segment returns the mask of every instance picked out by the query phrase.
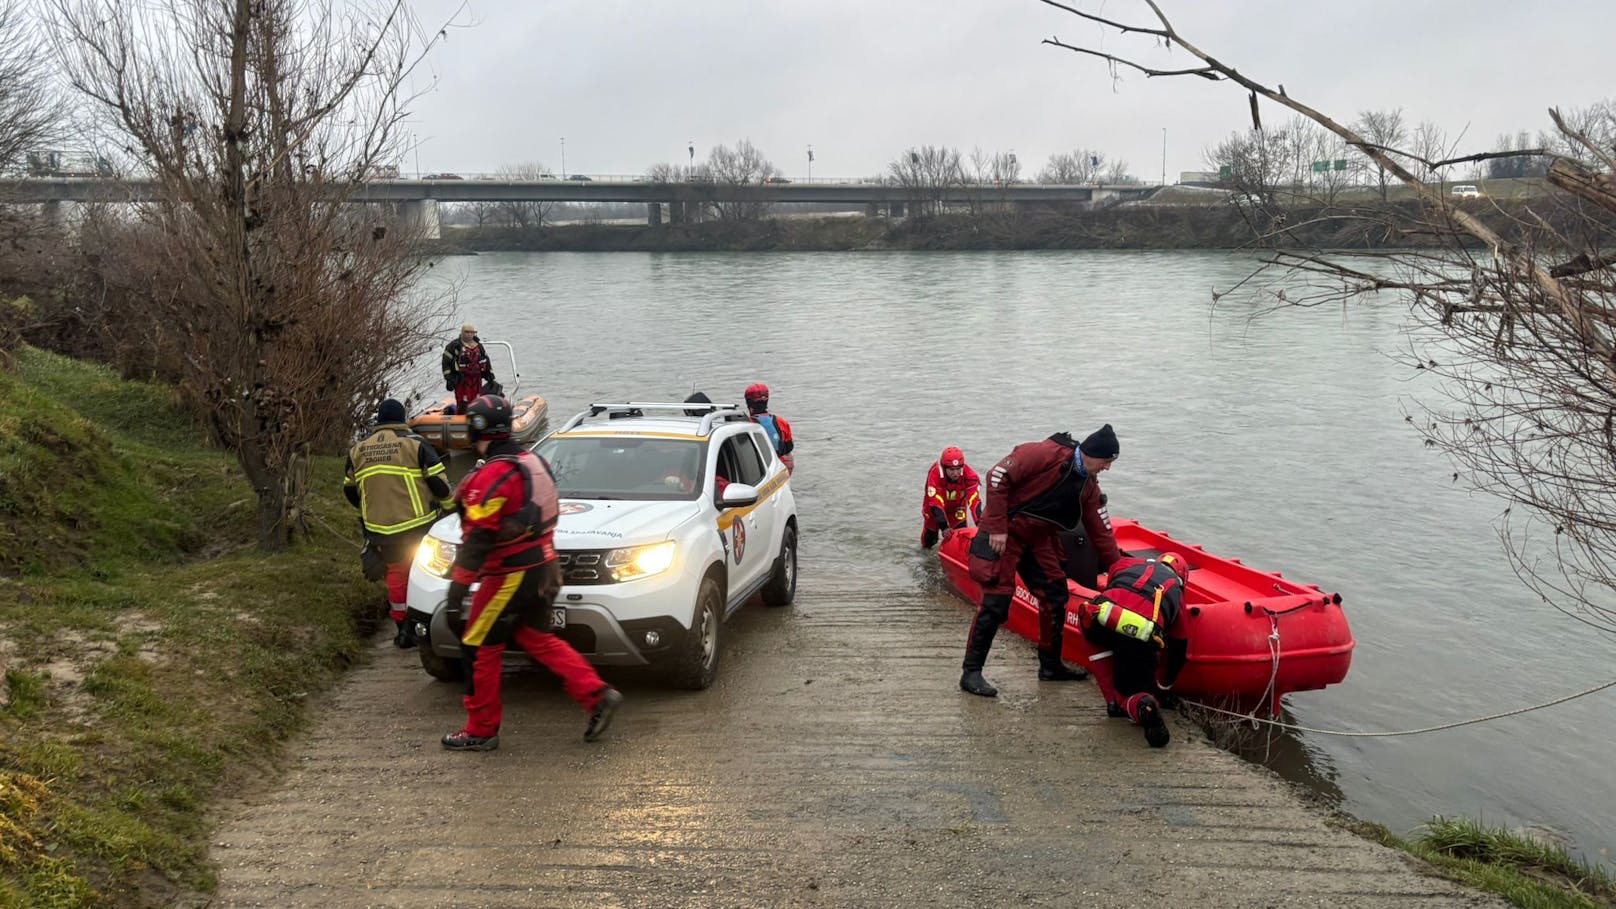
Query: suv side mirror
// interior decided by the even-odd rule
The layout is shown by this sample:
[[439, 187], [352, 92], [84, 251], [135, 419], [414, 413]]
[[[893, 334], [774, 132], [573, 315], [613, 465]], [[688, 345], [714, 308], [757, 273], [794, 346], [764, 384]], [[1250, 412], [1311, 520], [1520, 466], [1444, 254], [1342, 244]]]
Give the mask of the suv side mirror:
[[736, 483], [731, 483], [725, 489], [720, 499], [721, 505], [726, 508], [751, 506], [758, 501], [759, 495], [757, 488], [751, 485]]

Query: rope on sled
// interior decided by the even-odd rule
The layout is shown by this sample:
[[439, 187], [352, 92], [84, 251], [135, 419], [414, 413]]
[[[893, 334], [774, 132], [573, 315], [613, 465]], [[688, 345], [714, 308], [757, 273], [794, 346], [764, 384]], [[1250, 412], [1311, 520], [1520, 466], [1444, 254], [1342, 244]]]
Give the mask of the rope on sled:
[[1488, 722], [1554, 706], [1616, 687], [1615, 679], [1541, 703], [1465, 720], [1406, 730], [1384, 731], [1355, 731], [1322, 729], [1262, 718], [1249, 714], [1232, 711], [1185, 699], [1182, 703], [1256, 724], [1260, 723], [1276, 728], [1322, 735], [1369, 738], [1407, 736], [1440, 731]]

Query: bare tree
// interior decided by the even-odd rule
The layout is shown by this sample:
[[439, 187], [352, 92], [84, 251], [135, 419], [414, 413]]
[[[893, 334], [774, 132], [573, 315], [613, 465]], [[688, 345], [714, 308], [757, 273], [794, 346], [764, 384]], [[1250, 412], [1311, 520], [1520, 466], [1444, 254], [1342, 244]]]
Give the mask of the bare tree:
[[[1366, 140], [1391, 154], [1404, 144], [1407, 136], [1402, 110], [1400, 109], [1361, 112], [1353, 130]], [[1372, 159], [1364, 159], [1376, 178], [1382, 202], [1388, 199], [1388, 171], [1384, 165]]]
[[952, 148], [928, 145], [909, 149], [888, 165], [889, 180], [909, 191], [912, 205], [917, 213], [940, 213], [944, 196], [948, 190], [963, 186], [966, 176], [960, 152]]
[[[30, 153], [61, 136], [65, 112], [59, 96], [51, 90], [52, 78], [39, 32], [17, 0], [0, 0], [0, 176], [17, 174]], [[29, 293], [50, 282], [43, 267], [52, 249], [60, 249], [55, 229], [28, 206], [10, 206], [0, 196], [0, 302], [8, 295]], [[15, 306], [0, 314], [0, 320], [12, 324], [9, 334], [14, 342], [27, 315]]]
[[[1124, 35], [1143, 35], [1193, 56], [1190, 66], [1169, 70], [1150, 67], [1118, 54], [1045, 39], [1047, 43], [1154, 76], [1188, 76], [1236, 83], [1249, 92], [1254, 110], [1259, 97], [1307, 117], [1357, 150], [1373, 167], [1407, 186], [1421, 208], [1412, 226], [1385, 217], [1384, 228], [1421, 237], [1426, 248], [1361, 266], [1338, 254], [1274, 252], [1268, 262], [1310, 282], [1301, 303], [1337, 301], [1380, 291], [1401, 292], [1437, 340], [1410, 350], [1410, 366], [1436, 378], [1449, 403], [1421, 412], [1417, 423], [1428, 444], [1445, 450], [1471, 482], [1509, 502], [1501, 532], [1519, 575], [1545, 601], [1595, 628], [1616, 633], [1616, 412], [1616, 258], [1608, 254], [1616, 242], [1616, 130], [1600, 128], [1609, 118], [1548, 111], [1568, 155], [1517, 146], [1453, 158], [1416, 160], [1417, 153], [1397, 150], [1329, 117], [1278, 88], [1258, 82], [1198, 47], [1172, 26], [1157, 0], [1144, 0], [1155, 20], [1149, 25], [1123, 22], [1050, 0], [1041, 1]], [[1523, 207], [1471, 211], [1422, 181], [1405, 160], [1427, 168], [1552, 154], [1547, 179], [1553, 191]]]
[[763, 199], [761, 192], [748, 192], [748, 187], [759, 187], [768, 180], [780, 176], [781, 172], [762, 152], [747, 139], [741, 139], [733, 148], [720, 144], [711, 150], [703, 174], [707, 181], [729, 188], [723, 200], [710, 203], [719, 220], [727, 221], [750, 221], [762, 219], [770, 209], [770, 204]]
[[[495, 203], [495, 216], [505, 224], [526, 230], [541, 228], [556, 204], [551, 202], [503, 200]], [[555, 176], [542, 162], [527, 162], [518, 164], [505, 165], [496, 171], [496, 176], [506, 181], [519, 182], [530, 182]]]
[[16, 0], [0, 0], [0, 174], [12, 174], [28, 152], [48, 143], [60, 134], [65, 115], [60, 99], [51, 89], [51, 75], [41, 37], [33, 22], [24, 16], [22, 5]]
[[1413, 170], [1423, 180], [1430, 181], [1438, 178], [1439, 174], [1429, 163], [1447, 158], [1451, 152], [1451, 146], [1444, 130], [1432, 121], [1423, 119], [1415, 129], [1410, 140], [1415, 157]]
[[1505, 134], [1500, 136], [1493, 150], [1501, 154], [1487, 161], [1487, 177], [1493, 179], [1507, 179], [1545, 176], [1549, 168], [1549, 157], [1528, 153], [1543, 148], [1546, 143], [1541, 136], [1537, 141], [1524, 129], [1513, 135]]
[[58, 48], [73, 86], [123, 139], [156, 181], [158, 201], [138, 208], [140, 230], [130, 239], [134, 266], [120, 286], [175, 334], [182, 393], [210, 419], [219, 441], [234, 452], [257, 496], [261, 547], [281, 549], [304, 520], [304, 486], [310, 450], [348, 432], [369, 411], [389, 374], [422, 353], [439, 312], [412, 291], [425, 262], [415, 255], [410, 229], [378, 220], [377, 209], [352, 203], [373, 166], [396, 152], [403, 109], [398, 90], [418, 56], [409, 35], [439, 33], [412, 28], [401, 0], [374, 6], [355, 0], [173, 0], [136, 4], [113, 0], [54, 0]]
[[699, 168], [673, 164], [665, 162], [660, 162], [647, 169], [646, 178], [648, 182], [657, 183], [678, 183], [689, 182], [697, 172]]
[[1221, 174], [1228, 174], [1222, 180], [1239, 194], [1269, 204], [1274, 204], [1279, 186], [1286, 185], [1293, 169], [1291, 148], [1286, 133], [1254, 129], [1244, 133], [1233, 133], [1206, 154], [1207, 165]]
[[1099, 182], [1109, 184], [1132, 184], [1140, 182], [1128, 172], [1128, 165], [1125, 160], [1109, 158], [1104, 152], [1086, 148], [1079, 148], [1069, 152], [1052, 153], [1036, 180], [1041, 183], [1071, 185]]

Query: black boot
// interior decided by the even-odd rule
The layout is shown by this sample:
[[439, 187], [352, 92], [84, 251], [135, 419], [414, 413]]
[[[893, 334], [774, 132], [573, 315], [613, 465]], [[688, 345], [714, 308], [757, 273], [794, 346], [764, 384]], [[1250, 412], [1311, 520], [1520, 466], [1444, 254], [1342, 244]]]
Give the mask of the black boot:
[[413, 622], [407, 618], [402, 620], [395, 620], [396, 632], [393, 642], [395, 647], [403, 650], [414, 649], [418, 645]]
[[998, 690], [985, 679], [979, 670], [965, 670], [962, 675], [959, 684], [960, 690], [976, 695], [986, 697], [996, 697]]
[[999, 626], [1007, 619], [1011, 600], [1009, 595], [985, 594], [970, 631], [959, 686], [962, 691], [985, 697], [995, 697], [999, 691], [986, 681], [981, 672]]
[[1037, 678], [1041, 681], [1081, 681], [1089, 678], [1089, 672], [1082, 668], [1073, 668], [1066, 666], [1060, 657], [1058, 650], [1049, 650], [1039, 649], [1039, 660], [1040, 666]]
[[1137, 708], [1139, 724], [1143, 727], [1145, 738], [1151, 748], [1163, 748], [1169, 743], [1170, 733], [1157, 701], [1150, 695], [1143, 695]]

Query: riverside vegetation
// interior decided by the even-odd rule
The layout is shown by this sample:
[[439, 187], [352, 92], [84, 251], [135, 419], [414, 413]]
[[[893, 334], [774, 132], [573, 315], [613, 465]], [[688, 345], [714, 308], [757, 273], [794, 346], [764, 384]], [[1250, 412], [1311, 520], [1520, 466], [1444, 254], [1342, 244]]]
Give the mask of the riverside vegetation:
[[321, 535], [271, 555], [257, 549], [257, 510], [233, 457], [209, 446], [170, 388], [119, 379], [108, 369], [24, 346], [15, 352], [15, 372], [0, 371], [0, 907], [164, 906], [213, 887], [207, 837], [223, 800], [273, 778], [284, 742], [305, 723], [307, 704], [362, 655], [366, 636], [383, 611], [379, 589], [361, 580], [353, 548], [320, 526], [351, 527], [353, 511], [341, 496], [341, 458], [317, 458], [308, 501]]
[[[360, 579], [353, 550], [335, 537], [353, 518], [340, 493], [340, 460], [316, 458], [309, 502], [321, 536], [269, 555], [256, 548], [256, 512], [231, 455], [210, 447], [167, 387], [119, 379], [108, 369], [24, 346], [15, 351], [13, 372], [0, 371], [0, 764], [0, 907], [155, 907], [204, 901], [215, 880], [207, 853], [210, 832], [228, 798], [274, 782], [289, 739], [307, 722], [307, 704], [358, 660], [383, 610], [378, 589]], [[1406, 840], [1377, 825], [1346, 821], [1353, 830], [1426, 859], [1437, 873], [1501, 894], [1523, 908], [1616, 906], [1611, 878], [1567, 857], [1564, 851], [1463, 821], [1438, 820]]]

